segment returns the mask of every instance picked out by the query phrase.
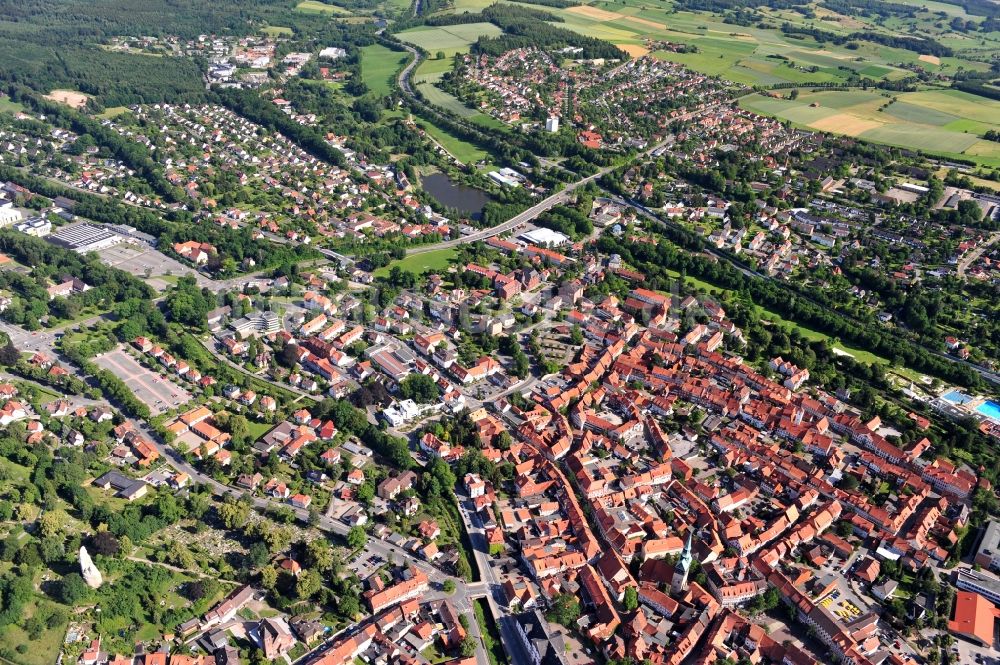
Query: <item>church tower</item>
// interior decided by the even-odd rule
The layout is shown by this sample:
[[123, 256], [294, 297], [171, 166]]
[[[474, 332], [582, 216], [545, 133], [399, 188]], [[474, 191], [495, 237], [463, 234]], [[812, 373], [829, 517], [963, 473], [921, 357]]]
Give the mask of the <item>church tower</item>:
[[689, 531], [688, 537], [684, 548], [679, 559], [674, 568], [674, 572], [671, 582], [671, 591], [675, 594], [680, 594], [687, 590], [687, 580], [692, 564], [692, 536], [693, 532]]

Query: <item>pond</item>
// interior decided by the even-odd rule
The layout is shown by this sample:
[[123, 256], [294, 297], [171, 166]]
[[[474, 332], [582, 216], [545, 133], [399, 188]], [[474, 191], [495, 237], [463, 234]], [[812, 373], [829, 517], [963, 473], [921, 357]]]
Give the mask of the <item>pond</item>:
[[484, 206], [492, 200], [484, 191], [471, 187], [455, 183], [447, 175], [437, 172], [421, 177], [421, 187], [442, 205], [456, 210], [475, 219], [480, 219]]

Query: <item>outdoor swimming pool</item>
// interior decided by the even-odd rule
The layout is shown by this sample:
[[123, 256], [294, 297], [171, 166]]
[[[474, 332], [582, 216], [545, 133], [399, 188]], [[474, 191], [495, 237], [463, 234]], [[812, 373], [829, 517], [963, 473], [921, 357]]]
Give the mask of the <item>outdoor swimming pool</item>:
[[954, 404], [962, 405], [972, 401], [972, 397], [963, 393], [958, 390], [953, 390], [942, 395], [942, 399]]
[[987, 401], [976, 408], [977, 412], [986, 417], [997, 422], [1000, 422], [1000, 404], [992, 401]]

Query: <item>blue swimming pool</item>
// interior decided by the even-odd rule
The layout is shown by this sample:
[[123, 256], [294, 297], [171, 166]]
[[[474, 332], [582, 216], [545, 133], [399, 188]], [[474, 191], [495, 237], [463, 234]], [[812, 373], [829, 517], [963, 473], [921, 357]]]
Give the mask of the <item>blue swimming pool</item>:
[[986, 417], [997, 422], [1000, 422], [1000, 404], [992, 401], [987, 401], [976, 408], [977, 412]]
[[953, 390], [942, 395], [942, 399], [954, 404], [962, 405], [972, 401], [972, 397], [963, 393], [958, 390]]

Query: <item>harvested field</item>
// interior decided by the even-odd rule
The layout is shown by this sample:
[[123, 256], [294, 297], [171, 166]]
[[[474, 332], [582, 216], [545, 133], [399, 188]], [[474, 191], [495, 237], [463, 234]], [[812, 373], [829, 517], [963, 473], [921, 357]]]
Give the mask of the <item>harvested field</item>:
[[619, 13], [603, 10], [595, 7], [584, 5], [579, 5], [565, 9], [569, 13], [576, 14], [599, 21], [610, 21], [619, 19], [625, 16]]
[[649, 20], [634, 16], [629, 16], [624, 19], [629, 22], [635, 23], [643, 26], [661, 30], [668, 29], [665, 24]]
[[933, 55], [923, 54], [918, 57], [918, 60], [924, 62], [935, 65], [940, 65], [941, 61], [939, 57]]
[[838, 133], [853, 136], [857, 136], [866, 131], [882, 127], [884, 123], [861, 118], [847, 113], [839, 113], [810, 123], [810, 127], [821, 131]]
[[628, 44], [616, 44], [617, 47], [629, 55], [635, 58], [643, 57], [649, 53], [649, 49], [640, 45]]

